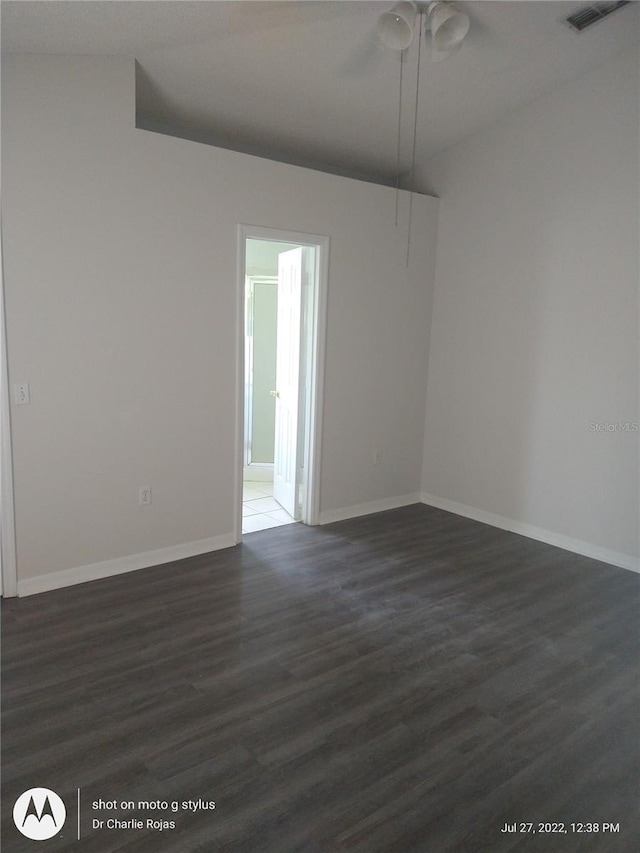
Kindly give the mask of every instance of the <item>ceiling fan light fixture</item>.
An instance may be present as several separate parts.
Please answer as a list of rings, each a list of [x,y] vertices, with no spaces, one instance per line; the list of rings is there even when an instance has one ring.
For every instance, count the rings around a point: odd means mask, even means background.
[[[440,1],[429,4],[426,29],[431,31],[434,51],[438,53],[447,54],[453,49],[459,46],[468,33],[470,26],[469,16],[452,4]]]
[[[403,0],[394,5],[390,10],[379,16],[377,24],[377,31],[380,41],[388,48],[401,51],[407,49],[412,43],[414,36],[414,28],[417,11],[417,5],[409,0]]]

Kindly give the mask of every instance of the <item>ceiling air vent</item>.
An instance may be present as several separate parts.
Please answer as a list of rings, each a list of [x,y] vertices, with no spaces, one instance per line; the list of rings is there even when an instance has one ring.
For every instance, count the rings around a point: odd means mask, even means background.
[[[564,19],[575,31],[582,32],[589,27],[605,18],[631,2],[631,0],[618,0],[618,2],[608,2],[596,3],[579,9]]]

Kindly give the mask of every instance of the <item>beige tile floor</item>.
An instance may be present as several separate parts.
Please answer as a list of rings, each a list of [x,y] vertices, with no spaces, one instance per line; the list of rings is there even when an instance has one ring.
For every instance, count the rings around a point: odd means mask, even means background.
[[[243,534],[271,528],[288,524],[295,523],[293,518],[289,515],[273,497],[273,484],[269,482],[245,481],[243,485],[243,515],[242,530]]]

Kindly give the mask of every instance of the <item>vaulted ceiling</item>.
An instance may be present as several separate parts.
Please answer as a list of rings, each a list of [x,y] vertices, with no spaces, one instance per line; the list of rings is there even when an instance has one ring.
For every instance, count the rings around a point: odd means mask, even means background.
[[[264,156],[391,184],[399,172],[407,172],[411,163],[419,42],[415,41],[403,60],[403,108],[399,116],[401,56],[380,46],[376,33],[377,17],[394,3],[351,0],[344,2],[252,1],[128,0],[46,0],[42,2],[3,1],[2,6],[2,52],[127,55],[137,58],[137,118],[139,126]],[[422,40],[418,95],[419,117],[416,135],[416,175],[420,175],[427,160],[500,116],[552,90],[619,53],[639,46],[638,2],[634,2],[579,35],[561,20],[582,4],[573,2],[507,0],[503,2],[459,2],[471,19],[471,30],[460,51],[441,63],[430,62],[428,41]],[[400,117],[400,167],[398,171],[398,127]]]

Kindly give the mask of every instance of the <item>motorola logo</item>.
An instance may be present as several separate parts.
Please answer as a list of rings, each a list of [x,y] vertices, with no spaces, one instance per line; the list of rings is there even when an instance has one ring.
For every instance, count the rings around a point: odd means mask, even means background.
[[[36,787],[26,791],[18,797],[14,806],[13,813],[14,822],[19,831],[28,838],[35,840],[46,840],[59,833],[64,824],[66,816],[66,809],[63,801],[58,794],[47,788]]]

